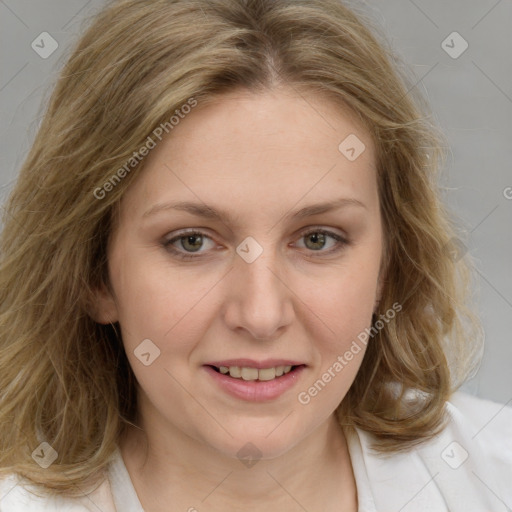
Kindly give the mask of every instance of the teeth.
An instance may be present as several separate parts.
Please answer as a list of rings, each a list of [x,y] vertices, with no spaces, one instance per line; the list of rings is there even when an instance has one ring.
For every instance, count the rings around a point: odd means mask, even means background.
[[[262,369],[258,370],[258,376],[259,380],[264,381],[268,381],[274,379],[276,376],[276,369],[274,368],[269,368],[267,369]]]
[[[236,366],[234,367],[229,367],[229,373],[232,377],[237,378],[241,378],[241,371],[240,367],[236,367]]]
[[[281,366],[270,368],[261,369],[246,367],[241,367],[233,366],[229,367],[221,366],[219,369],[220,373],[225,374],[229,374],[232,378],[242,379],[246,381],[253,381],[257,380],[264,381],[269,381],[281,376],[291,371],[292,365]]]
[[[259,375],[258,369],[254,368],[248,368],[244,367],[240,370],[242,378],[242,379],[248,381],[257,380]]]

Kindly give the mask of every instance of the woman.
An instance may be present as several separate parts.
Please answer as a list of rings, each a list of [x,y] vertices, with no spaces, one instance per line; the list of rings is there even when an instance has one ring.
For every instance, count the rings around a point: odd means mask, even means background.
[[[466,305],[469,277],[467,262],[450,256],[457,238],[436,189],[440,142],[386,48],[350,10],[336,0],[158,1],[125,0],[114,2],[98,14],[66,64],[39,131],[8,204],[2,237],[1,432],[1,510],[84,510],[123,511],[274,509],[291,511],[506,510],[512,503],[511,409],[456,392],[476,366],[482,348],[479,327]]]

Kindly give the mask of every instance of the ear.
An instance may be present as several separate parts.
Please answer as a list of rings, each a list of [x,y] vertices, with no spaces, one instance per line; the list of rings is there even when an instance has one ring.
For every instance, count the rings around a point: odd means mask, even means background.
[[[98,323],[107,325],[118,321],[118,307],[113,293],[106,285],[102,285],[101,287],[94,290],[89,309],[90,316]]]
[[[374,307],[373,313],[376,314],[379,304],[380,303],[383,291],[384,285],[385,276],[383,271],[382,270],[379,274],[377,285]]]
[[[378,276],[376,292],[375,300],[374,305],[374,313],[375,315],[382,297],[385,282],[388,275],[388,271],[390,263],[389,254],[388,241],[383,234],[384,239],[380,265]]]

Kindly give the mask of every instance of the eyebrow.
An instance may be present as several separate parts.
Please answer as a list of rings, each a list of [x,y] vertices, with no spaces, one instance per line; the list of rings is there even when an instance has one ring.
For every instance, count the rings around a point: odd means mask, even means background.
[[[231,214],[221,209],[217,210],[203,203],[198,203],[186,201],[173,202],[159,203],[152,207],[143,214],[144,218],[163,211],[175,210],[180,211],[184,211],[196,216],[234,224],[234,220]],[[354,207],[368,208],[362,202],[354,198],[340,198],[335,200],[307,206],[293,212],[288,213],[283,217],[287,220],[292,219],[300,219],[348,207]]]

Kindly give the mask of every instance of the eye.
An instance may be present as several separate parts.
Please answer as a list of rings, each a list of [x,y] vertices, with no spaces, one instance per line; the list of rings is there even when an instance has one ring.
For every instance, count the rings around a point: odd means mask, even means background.
[[[194,231],[190,231],[184,232],[174,237],[163,242],[163,246],[169,251],[174,254],[179,258],[189,260],[199,257],[191,253],[198,253],[204,242],[204,240],[209,240],[213,242],[212,239],[202,232],[198,231]],[[175,247],[176,242],[181,248],[179,249]],[[190,251],[191,255],[186,253]]]
[[[301,234],[301,239],[305,239],[305,244],[306,248],[314,252],[320,252],[320,255],[326,255],[338,252],[350,243],[346,238],[334,232],[320,228],[315,228]],[[323,250],[327,244],[329,238],[335,241],[331,244],[331,248],[327,250]]]
[[[187,260],[191,260],[199,258],[205,251],[200,251],[204,244],[205,240],[209,240],[215,246],[213,240],[203,232],[195,230],[190,230],[181,233],[174,237],[163,241],[164,248],[180,259]],[[347,239],[340,235],[334,232],[320,228],[314,228],[302,233],[300,239],[305,239],[305,247],[314,253],[319,253],[318,256],[324,256],[338,252],[345,248],[350,243]],[[323,250],[328,244],[329,239],[334,240],[331,243],[331,248],[327,250]]]

